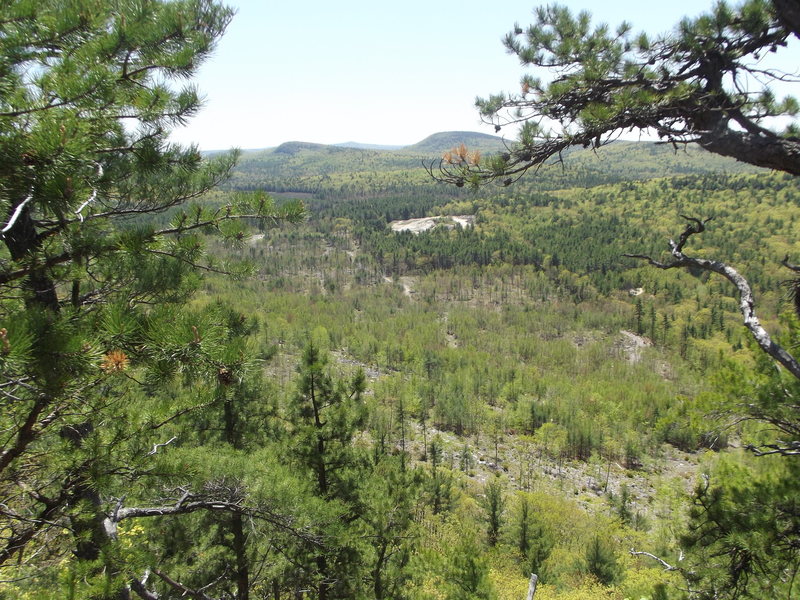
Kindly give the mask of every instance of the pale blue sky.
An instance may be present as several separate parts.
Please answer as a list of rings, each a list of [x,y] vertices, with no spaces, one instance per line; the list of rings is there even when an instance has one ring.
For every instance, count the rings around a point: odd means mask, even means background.
[[[410,145],[437,131],[470,130],[494,133],[491,127],[481,124],[474,106],[474,97],[517,88],[522,71],[515,57],[506,54],[500,39],[518,22],[524,26],[531,22],[536,0],[401,0],[392,3],[385,0],[227,0],[238,12],[212,58],[202,67],[195,81],[206,98],[206,105],[186,128],[176,131],[172,139],[182,143],[197,142],[202,149],[263,148],[294,140],[324,143],[354,142]],[[625,19],[637,30],[658,33],[669,29],[684,15],[695,16],[711,6],[711,0],[676,0],[643,2],[639,0],[561,0],[573,10],[589,10],[596,20],[615,25]]]

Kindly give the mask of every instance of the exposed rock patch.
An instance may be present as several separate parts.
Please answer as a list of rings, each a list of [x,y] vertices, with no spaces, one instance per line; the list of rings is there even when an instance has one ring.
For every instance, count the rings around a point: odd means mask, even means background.
[[[417,234],[432,229],[438,225],[444,226],[450,228],[457,226],[464,228],[474,226],[475,215],[460,215],[458,216],[439,216],[393,221],[389,224],[392,230],[396,232],[407,231]]]
[[[616,345],[621,351],[627,359],[629,363],[634,364],[641,361],[644,348],[652,346],[652,341],[648,338],[636,334],[630,331],[625,330],[621,330],[621,338]]]

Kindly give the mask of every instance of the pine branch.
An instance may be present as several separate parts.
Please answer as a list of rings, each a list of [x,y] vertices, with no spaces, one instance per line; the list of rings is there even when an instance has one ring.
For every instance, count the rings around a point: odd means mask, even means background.
[[[497,182],[508,186],[528,170],[534,171],[550,160],[556,160],[567,147],[598,147],[627,130],[651,130],[662,140],[675,145],[697,144],[709,151],[758,166],[800,175],[800,140],[779,135],[760,123],[769,116],[794,116],[789,105],[778,107],[741,87],[742,79],[761,81],[766,92],[770,81],[792,79],[788,74],[759,67],[760,54],[785,46],[791,32],[798,33],[799,11],[790,0],[776,0],[776,16],[754,25],[746,14],[737,9],[719,24],[717,33],[709,32],[702,19],[716,20],[715,14],[684,22],[679,32],[650,42],[647,38],[631,39],[627,24],[611,34],[604,25],[591,30],[587,19],[573,16],[564,7],[546,7],[537,12],[537,22],[524,31],[518,27],[503,39],[508,50],[519,58],[521,63],[549,70],[553,76],[548,84],[526,75],[520,94],[500,94],[476,101],[484,122],[495,126],[496,131],[509,125],[521,124],[518,142],[513,148],[480,164],[454,164],[445,159],[425,165],[432,178],[458,186]]]

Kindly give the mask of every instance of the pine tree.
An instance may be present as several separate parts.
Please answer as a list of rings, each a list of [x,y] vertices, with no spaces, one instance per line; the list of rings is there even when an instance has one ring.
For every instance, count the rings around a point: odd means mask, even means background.
[[[637,298],[635,305],[636,332],[639,335],[643,335],[644,331],[644,311],[643,304],[641,298]]]
[[[554,540],[552,534],[548,532],[540,517],[533,512],[528,494],[519,493],[514,519],[516,545],[523,559],[523,575],[528,576],[532,573],[537,574],[540,582],[545,583],[547,575],[544,570],[544,562],[549,557],[554,545]]]
[[[447,557],[446,574],[447,587],[446,591],[448,600],[492,600],[496,595],[489,576],[489,569],[479,550],[478,543],[467,534],[461,540],[459,544],[451,549]]]
[[[488,541],[490,546],[495,546],[499,538],[501,528],[504,522],[505,500],[505,494],[502,485],[496,476],[487,483],[484,489],[484,497],[483,506],[487,523],[487,531]]]
[[[598,536],[594,536],[587,546],[585,554],[586,565],[589,573],[596,577],[598,581],[605,585],[610,585],[614,583],[619,575],[619,568],[613,550],[608,543]]]
[[[173,472],[153,486],[141,485],[157,459],[177,443],[163,432],[210,400],[214,383],[228,375],[223,370],[226,327],[207,314],[182,308],[202,271],[237,272],[239,267],[217,263],[204,254],[205,234],[218,234],[234,243],[245,238],[245,220],[299,220],[303,209],[297,204],[278,207],[266,196],[241,197],[231,204],[184,207],[230,175],[236,153],[205,161],[195,147],[183,148],[167,142],[171,128],[188,120],[200,107],[198,92],[190,85],[181,85],[209,55],[234,13],[211,0],[145,0],[131,3],[108,0],[11,0],[0,5],[0,215],[0,310],[2,314],[2,428],[5,433],[0,451],[0,494],[9,501],[1,523],[0,566],[44,580],[54,576],[65,556],[80,596],[104,598],[132,592],[147,596],[147,557],[124,561],[116,549],[120,524],[129,520],[221,509],[234,513],[252,509],[240,493],[216,480],[202,481]],[[158,585],[182,585],[165,574]],[[194,394],[185,394],[185,385],[198,385]]]
[[[649,129],[674,144],[695,143],[712,152],[766,168],[800,174],[795,126],[782,133],[769,129],[769,117],[795,115],[799,107],[795,98],[776,99],[769,86],[787,75],[776,71],[762,72],[759,61],[764,53],[783,50],[792,36],[800,36],[800,18],[791,0],[748,0],[733,9],[725,2],[717,3],[711,11],[694,19],[684,19],[672,34],[652,38],[644,33],[634,35],[628,22],[612,28],[603,23],[593,28],[589,13],[574,15],[564,6],[554,5],[536,9],[536,22],[525,29],[517,25],[504,39],[504,45],[525,67],[549,70],[553,77],[537,78],[528,72],[522,77],[520,93],[495,94],[476,102],[482,117],[499,131],[507,125],[520,125],[517,145],[485,161],[468,161],[456,153],[447,153],[444,159],[430,166],[430,174],[460,186],[496,180],[506,185],[572,146],[597,148],[615,139],[620,131]],[[747,78],[756,88],[744,92],[731,82]]]
[[[365,388],[364,372],[359,371],[348,382],[334,379],[327,365],[327,357],[311,342],[305,349],[300,363],[298,387],[291,406],[292,427],[289,450],[296,465],[307,478],[313,494],[324,501],[335,518],[322,533],[327,542],[324,548],[312,547],[308,559],[314,566],[308,570],[314,574],[316,597],[321,600],[352,597],[359,578],[354,576],[361,562],[359,549],[349,538],[355,533],[349,526],[358,520],[361,512],[360,489],[361,480],[368,475],[366,456],[352,444],[354,435],[364,423],[366,415],[362,395]]]
[[[368,543],[363,552],[365,566],[369,566],[366,578],[370,584],[372,596],[377,600],[403,597],[404,586],[410,579],[409,565],[419,534],[414,518],[421,497],[422,471],[408,469],[402,456],[398,457],[385,457],[362,484],[361,493],[363,508],[359,522],[363,537]]]

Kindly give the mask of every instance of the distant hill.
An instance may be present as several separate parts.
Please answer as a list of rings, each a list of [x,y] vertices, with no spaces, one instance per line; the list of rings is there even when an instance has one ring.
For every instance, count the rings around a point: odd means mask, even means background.
[[[350,141],[336,144],[333,146],[347,148],[369,150],[398,150],[405,147],[402,145],[394,145],[370,144]]]
[[[588,149],[570,148],[562,154],[563,162],[543,167],[536,177],[526,177],[525,180],[547,180],[546,186],[552,189],[577,186],[581,187],[594,186],[601,182],[610,183],[647,180],[656,178],[686,175],[699,175],[711,173],[726,173],[730,174],[763,172],[763,170],[720,155],[708,152],[697,146],[691,145],[684,148],[648,141],[616,141],[596,151]]]
[[[308,151],[326,153],[330,153],[342,151],[346,149],[338,146],[306,142],[290,141],[280,145],[272,150],[276,154],[294,155],[303,151]]]
[[[471,150],[478,150],[482,153],[500,152],[505,146],[504,140],[499,137],[477,132],[459,131],[436,133],[413,145],[404,147],[399,151],[405,154],[414,154],[440,156],[446,151],[463,144]]]
[[[471,151],[478,150],[485,156],[506,148],[503,138],[475,132],[442,132],[434,134],[415,144],[398,149],[366,148],[292,141],[271,149],[244,152],[228,186],[239,189],[264,189],[274,192],[298,192],[336,197],[367,197],[377,194],[407,195],[412,189],[418,194],[450,195],[453,189],[437,184],[430,178],[423,165],[434,163],[447,151],[463,143]],[[523,178],[514,188],[548,190],[583,187],[680,175],[704,174],[714,172],[737,173],[753,173],[759,169],[692,147],[675,149],[671,146],[652,142],[617,141],[596,152],[589,149],[573,148],[562,153],[563,162],[547,165]]]

